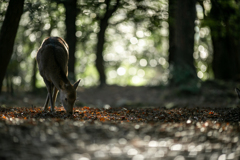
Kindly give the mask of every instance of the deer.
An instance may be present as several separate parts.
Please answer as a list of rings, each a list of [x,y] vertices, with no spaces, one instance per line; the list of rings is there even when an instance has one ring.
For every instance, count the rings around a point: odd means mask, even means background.
[[[60,37],[49,37],[45,39],[44,39],[37,53],[36,58],[38,66],[39,72],[46,86],[48,92],[46,100],[44,106],[44,111],[48,110],[49,99],[50,99],[51,111],[52,112],[54,112],[54,109],[57,96],[58,92],[60,92],[60,100],[63,105],[64,108],[68,114],[72,114],[73,112],[73,108],[76,98],[76,90],[81,79],[77,81],[72,85],[67,77],[68,75],[68,70],[69,48],[67,43]]]
[[[237,88],[235,88],[235,92],[237,93],[239,100],[240,98],[240,90]]]

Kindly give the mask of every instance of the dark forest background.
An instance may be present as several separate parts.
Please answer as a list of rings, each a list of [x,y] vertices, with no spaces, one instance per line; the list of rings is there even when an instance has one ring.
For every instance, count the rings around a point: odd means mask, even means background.
[[[59,36],[64,38],[69,45],[69,78],[72,82],[79,78],[83,79],[80,84],[85,87],[94,86],[101,86],[115,84],[124,86],[129,85],[139,86],[146,85],[150,86],[169,85],[191,93],[198,92],[203,81],[240,81],[240,0],[235,0],[122,0],[0,0],[0,84],[2,92],[13,92],[17,90],[33,91],[45,86],[38,72],[35,57],[43,39],[49,36]]]

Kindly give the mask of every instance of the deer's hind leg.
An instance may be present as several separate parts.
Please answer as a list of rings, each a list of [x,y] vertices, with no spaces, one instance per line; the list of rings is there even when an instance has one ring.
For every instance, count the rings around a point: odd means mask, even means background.
[[[54,87],[53,98],[53,105],[55,108],[55,104],[57,96],[59,90],[54,86],[53,89]],[[54,108],[51,108],[51,110],[54,110]]]
[[[52,82],[49,81],[44,78],[44,81],[46,85],[48,92],[48,94],[45,102],[44,109],[45,110],[49,109],[48,108],[49,99],[50,99],[51,109],[51,111],[54,111],[53,98],[52,99],[53,86]]]
[[[45,112],[48,108],[49,100],[49,95],[47,94],[46,100],[44,106],[44,110]]]

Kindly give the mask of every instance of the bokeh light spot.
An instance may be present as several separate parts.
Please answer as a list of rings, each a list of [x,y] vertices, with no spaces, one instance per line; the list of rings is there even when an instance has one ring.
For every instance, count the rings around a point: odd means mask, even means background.
[[[117,74],[121,76],[125,74],[126,72],[125,68],[121,67],[120,66],[117,70]]]
[[[141,59],[139,63],[141,64],[139,65],[143,67],[147,66],[147,60],[145,59]]]

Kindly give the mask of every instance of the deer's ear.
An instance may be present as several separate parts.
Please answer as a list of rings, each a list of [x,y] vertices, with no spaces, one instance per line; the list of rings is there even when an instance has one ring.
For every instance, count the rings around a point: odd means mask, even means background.
[[[240,90],[237,88],[235,88],[235,90],[237,94],[239,99],[240,99]]]
[[[80,78],[79,80],[74,83],[73,87],[74,87],[76,90],[81,80]]]

